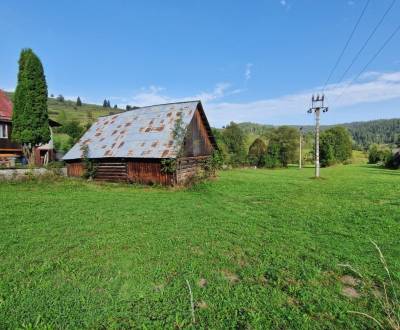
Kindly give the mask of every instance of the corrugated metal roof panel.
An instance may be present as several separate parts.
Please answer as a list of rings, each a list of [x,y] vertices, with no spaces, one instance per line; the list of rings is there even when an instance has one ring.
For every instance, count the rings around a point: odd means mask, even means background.
[[[185,127],[189,124],[197,108],[199,101],[186,102],[169,104],[165,104],[150,106],[128,111],[123,113],[99,118],[74,146],[70,150],[62,159],[69,160],[82,158],[82,148],[85,144],[89,146],[89,158],[106,158],[110,157],[121,158],[172,158],[176,157],[178,147],[175,142],[172,135],[178,118],[182,117],[182,125]]]

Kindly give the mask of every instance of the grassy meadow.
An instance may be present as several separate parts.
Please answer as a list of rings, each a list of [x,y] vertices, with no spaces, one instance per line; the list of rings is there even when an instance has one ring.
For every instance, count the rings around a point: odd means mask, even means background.
[[[400,172],[364,165],[349,165],[322,169],[323,180],[312,179],[313,169],[254,170],[248,169],[219,172],[219,178],[188,189],[173,189],[115,184],[101,184],[68,179],[0,183],[0,200],[2,208],[0,223],[0,328],[58,328],[69,329],[92,328],[205,328],[222,329],[237,328],[349,329],[374,328],[372,321],[347,312],[351,310],[365,312],[385,322],[379,299],[387,279],[371,239],[378,243],[392,272],[396,288],[400,290],[400,189]],[[193,295],[195,323],[192,318],[189,289],[186,280],[190,285]],[[339,264],[350,264],[363,278],[350,269]]]

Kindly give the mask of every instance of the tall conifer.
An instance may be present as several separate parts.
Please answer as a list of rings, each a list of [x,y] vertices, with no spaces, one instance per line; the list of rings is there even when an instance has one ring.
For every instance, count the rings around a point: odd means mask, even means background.
[[[35,146],[49,142],[51,137],[48,118],[48,113],[47,102],[48,94],[47,85],[42,64],[40,60],[31,49],[23,49],[20,56],[19,65],[18,81],[14,97],[13,124],[12,139],[17,142],[23,144],[23,152],[29,163],[34,163],[34,155],[33,150]]]

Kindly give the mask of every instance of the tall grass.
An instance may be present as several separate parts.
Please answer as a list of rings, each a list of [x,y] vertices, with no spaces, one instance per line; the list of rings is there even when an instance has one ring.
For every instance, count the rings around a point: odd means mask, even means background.
[[[383,290],[384,291],[382,297],[375,295],[379,302],[381,306],[383,313],[385,316],[383,320],[378,320],[378,318],[364,312],[354,311],[350,310],[349,313],[361,316],[367,318],[371,320],[382,329],[387,329],[400,330],[400,306],[396,290],[391,273],[388,266],[385,258],[380,248],[377,243],[371,240],[371,242],[374,246],[378,253],[380,261],[384,269],[389,283],[388,282],[388,286],[384,281],[382,282]],[[349,268],[359,276],[363,279],[363,276],[353,268],[349,265],[341,265]]]

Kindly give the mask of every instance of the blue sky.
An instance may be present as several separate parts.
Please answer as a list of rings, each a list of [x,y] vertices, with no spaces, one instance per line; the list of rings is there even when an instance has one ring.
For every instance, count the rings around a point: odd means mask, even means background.
[[[98,0],[70,1],[1,0],[0,5],[0,29],[3,33],[0,48],[0,88],[11,90],[15,89],[18,57],[21,48],[30,47],[38,54],[44,65],[50,93],[62,94],[68,98],[81,97],[84,102],[101,103],[106,98],[119,105],[145,105],[201,98],[212,126],[221,126],[232,121],[249,121],[270,124],[313,124],[313,117],[306,114],[311,94],[323,85],[367,0],[190,0],[102,1]],[[392,0],[371,0],[359,27],[327,89],[326,95],[330,110],[322,119],[323,123],[335,123],[383,118],[400,117],[400,32],[358,80],[347,88],[347,81],[353,78],[399,24],[400,0],[395,5],[343,82],[339,84],[339,78]]]

